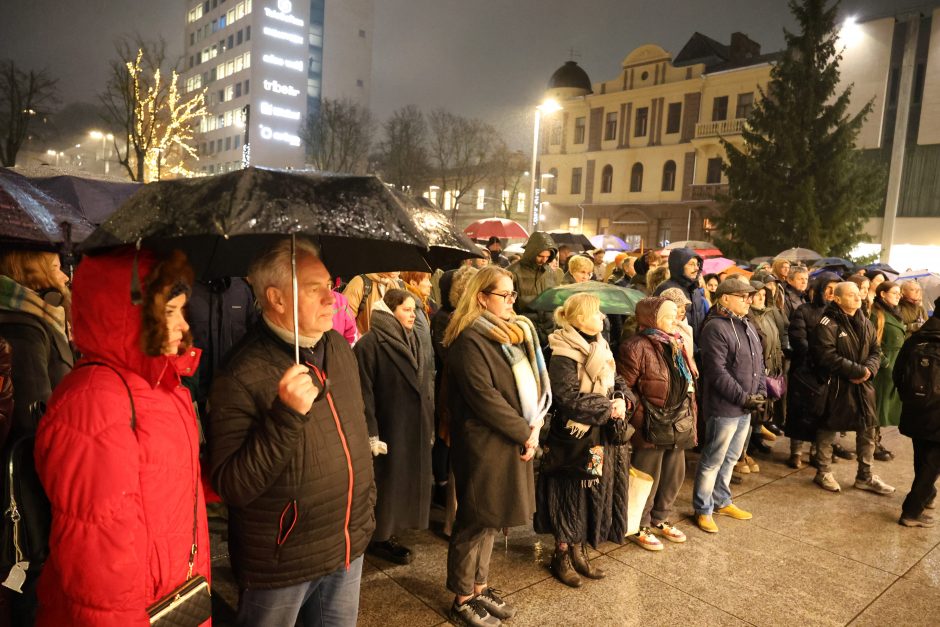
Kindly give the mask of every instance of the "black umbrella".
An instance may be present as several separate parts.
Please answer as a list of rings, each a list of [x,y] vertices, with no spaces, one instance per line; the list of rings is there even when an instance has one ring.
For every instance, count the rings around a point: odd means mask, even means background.
[[[411,218],[429,244],[429,252],[425,255],[432,268],[449,268],[468,258],[482,258],[483,254],[478,246],[466,235],[457,229],[446,215],[425,197],[413,197],[396,190],[394,192],[402,204],[406,207]]]
[[[6,168],[0,168],[0,242],[19,247],[53,251],[68,251],[72,242],[82,241],[95,227],[76,210],[57,201],[33,185],[29,179]]]
[[[426,240],[393,193],[377,177],[313,174],[250,167],[217,176],[159,181],[142,187],[80,246],[87,252],[140,242],[156,249],[183,249],[200,279],[247,275],[253,257],[273,242],[290,234],[309,236],[319,245],[322,259],[332,274],[348,277],[367,272],[429,269],[422,255],[427,251]]]
[[[95,225],[99,225],[109,217],[133,194],[141,187],[141,183],[112,181],[66,175],[55,176],[29,179],[33,184],[57,200],[78,210],[89,221]]]
[[[557,246],[566,245],[574,249],[580,249],[586,251],[596,248],[588,238],[582,234],[573,234],[569,232],[560,231],[550,232],[551,236]]]

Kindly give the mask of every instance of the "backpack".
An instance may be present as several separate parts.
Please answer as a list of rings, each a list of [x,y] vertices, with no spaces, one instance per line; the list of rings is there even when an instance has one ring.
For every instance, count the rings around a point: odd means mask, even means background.
[[[900,397],[905,406],[914,409],[925,409],[936,404],[940,403],[940,342],[928,341],[921,341],[913,344],[910,351],[905,355],[904,364],[896,364],[894,371],[894,381]]]
[[[373,287],[373,281],[367,275],[363,274],[364,275],[358,275],[362,278],[363,284],[363,289],[362,294],[355,317],[358,319],[365,307],[371,294]],[[343,293],[348,288],[349,282],[343,288]]]
[[[50,503],[38,476],[34,460],[35,435],[24,435],[5,447],[3,457],[2,502],[3,516],[0,522],[0,577],[5,578],[0,585],[21,593],[30,567],[40,568],[48,556],[52,514]],[[108,365],[100,362],[87,362],[77,367],[97,365],[111,369],[120,379],[127,391],[130,402],[130,428],[136,431],[136,414],[130,389],[120,372]],[[44,411],[44,404],[38,403],[31,409],[41,415]]]

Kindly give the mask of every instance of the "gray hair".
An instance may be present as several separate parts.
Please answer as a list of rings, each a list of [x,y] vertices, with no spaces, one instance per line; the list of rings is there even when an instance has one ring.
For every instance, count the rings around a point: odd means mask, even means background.
[[[915,279],[905,280],[902,284],[901,282],[901,287],[902,293],[907,293],[916,290],[923,291],[922,285]]]
[[[856,292],[858,290],[858,286],[854,282],[848,281],[844,281],[837,284],[834,289],[834,295],[839,297],[843,297],[845,295],[846,291],[850,291],[850,288],[855,288]]]
[[[255,299],[263,309],[267,303],[265,293],[270,286],[286,291],[290,291],[291,277],[291,241],[289,237],[278,241],[255,258],[250,268],[247,279],[252,288]],[[315,244],[307,238],[296,237],[296,245],[298,256],[303,252],[319,259],[319,252]]]

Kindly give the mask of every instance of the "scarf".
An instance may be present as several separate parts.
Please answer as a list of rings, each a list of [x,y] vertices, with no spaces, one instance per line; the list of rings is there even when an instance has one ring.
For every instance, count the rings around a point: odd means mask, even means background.
[[[287,330],[274,324],[266,315],[262,314],[262,317],[266,325],[279,339],[292,346],[294,343],[294,337],[293,330]],[[298,344],[300,348],[313,348],[322,337],[322,333],[319,337],[309,337],[298,333]]]
[[[383,300],[378,300],[372,307],[372,324],[370,332],[374,332],[383,338],[408,360],[414,367],[417,373],[421,366],[420,359],[421,355],[418,348],[416,335],[413,330],[406,330]]]
[[[667,355],[671,353],[672,367],[678,370],[682,377],[686,382],[690,389],[692,389],[693,383],[693,377],[686,360],[681,337],[670,335],[659,329],[655,328],[646,328],[639,333],[672,349],[663,353]]]
[[[470,326],[486,337],[500,344],[503,355],[512,370],[515,384],[523,415],[530,427],[540,429],[552,402],[551,389],[547,369],[541,349],[536,339],[537,334],[533,323],[523,316],[519,316],[510,321],[503,320],[485,310]]]
[[[67,337],[65,308],[49,304],[36,292],[19,284],[8,276],[0,275],[0,310],[18,312],[34,316],[48,323],[52,328],[63,336]]]
[[[606,396],[614,386],[616,369],[614,359],[608,344],[601,336],[597,336],[596,340],[590,342],[570,324],[566,324],[551,334],[547,339],[553,355],[563,356],[572,359],[578,366],[578,371],[581,393],[592,393]]]

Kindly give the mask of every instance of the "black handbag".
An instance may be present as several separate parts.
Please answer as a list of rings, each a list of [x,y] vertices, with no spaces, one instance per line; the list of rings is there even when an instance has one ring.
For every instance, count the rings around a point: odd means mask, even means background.
[[[661,408],[651,404],[645,397],[641,399],[644,409],[643,436],[646,441],[656,446],[680,449],[688,449],[694,446],[694,417],[692,411],[690,396],[686,395],[677,405],[667,408]]]
[[[599,478],[603,471],[603,447],[600,442],[600,429],[594,425],[580,438],[572,434],[557,420],[553,420],[550,426],[548,436],[543,447],[544,452],[539,471],[547,475],[560,476],[574,479],[589,480]]]

